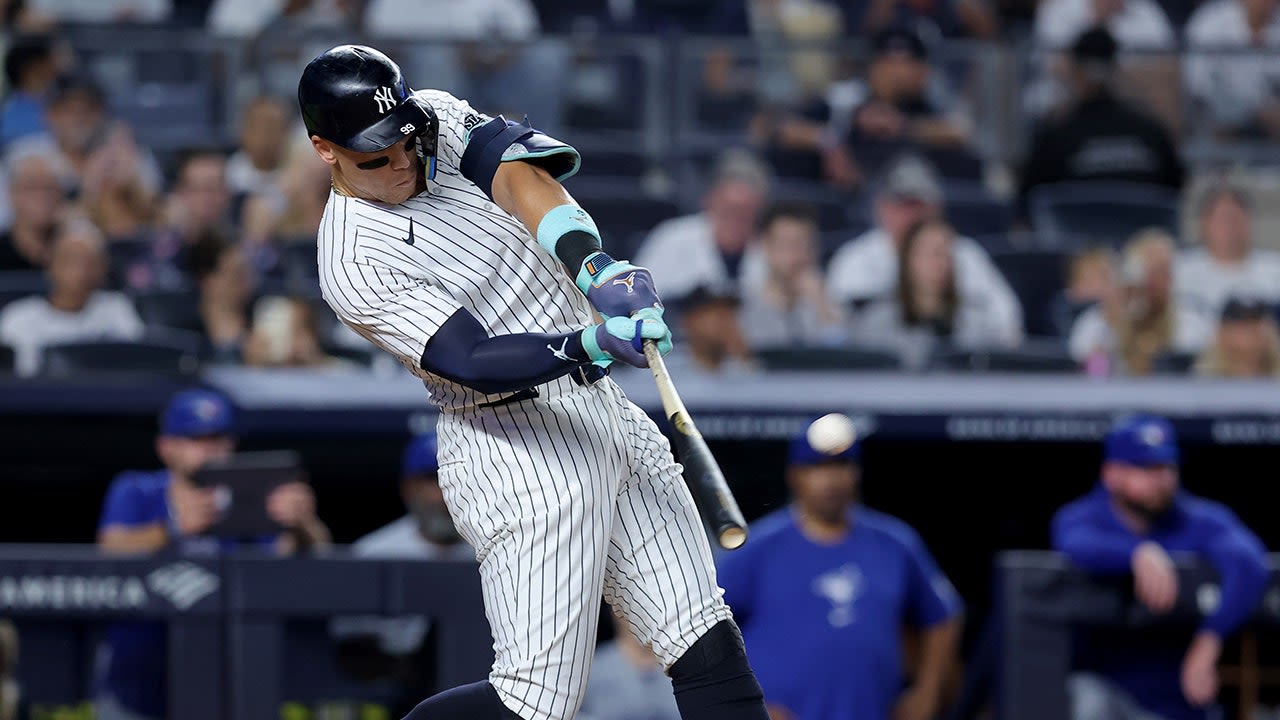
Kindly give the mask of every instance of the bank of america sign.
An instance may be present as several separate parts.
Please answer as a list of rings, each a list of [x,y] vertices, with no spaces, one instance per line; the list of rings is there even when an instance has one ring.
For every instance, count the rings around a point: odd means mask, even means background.
[[[156,569],[144,576],[130,575],[18,574],[0,576],[0,610],[130,610],[145,608],[153,596],[161,598],[180,611],[188,610],[201,600],[218,591],[221,578],[198,565],[186,562],[175,562]]]

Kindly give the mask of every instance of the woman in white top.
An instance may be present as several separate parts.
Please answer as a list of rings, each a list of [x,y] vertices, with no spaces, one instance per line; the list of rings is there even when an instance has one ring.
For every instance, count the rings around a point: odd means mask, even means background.
[[[1082,314],[1076,321],[1070,333],[1069,346],[1072,356],[1094,374],[1148,375],[1158,355],[1169,352],[1193,353],[1204,345],[1211,330],[1199,315],[1184,308],[1174,300],[1172,293],[1172,267],[1175,251],[1173,239],[1164,230],[1148,229],[1138,233],[1126,244],[1123,255],[1122,281],[1104,300]]]
[[[1023,330],[1000,320],[1002,315],[992,312],[985,294],[976,291],[970,278],[958,273],[954,255],[956,232],[943,220],[927,219],[914,225],[906,233],[899,250],[897,287],[894,293],[872,302],[854,316],[850,333],[856,342],[889,347],[899,353],[906,368],[923,369],[938,346],[948,344],[957,348],[1010,347],[1020,343]]]

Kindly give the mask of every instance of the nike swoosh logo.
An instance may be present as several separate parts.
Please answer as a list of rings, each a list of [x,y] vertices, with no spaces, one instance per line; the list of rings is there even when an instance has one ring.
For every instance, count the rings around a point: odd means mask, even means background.
[[[414,222],[412,218],[410,218],[409,236],[403,241],[407,244],[411,246],[415,244],[414,226]]]

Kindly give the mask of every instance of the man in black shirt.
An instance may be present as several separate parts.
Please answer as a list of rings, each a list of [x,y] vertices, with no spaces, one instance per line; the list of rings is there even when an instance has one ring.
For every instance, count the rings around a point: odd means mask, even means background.
[[[1154,184],[1180,189],[1184,181],[1184,168],[1168,130],[1150,115],[1114,95],[1111,85],[1115,72],[1117,45],[1111,34],[1101,26],[1083,32],[1071,49],[1069,75],[1073,98],[1049,115],[1035,131],[1017,195],[1022,217],[1027,218],[1029,192],[1037,186],[1066,181],[1123,181]]]

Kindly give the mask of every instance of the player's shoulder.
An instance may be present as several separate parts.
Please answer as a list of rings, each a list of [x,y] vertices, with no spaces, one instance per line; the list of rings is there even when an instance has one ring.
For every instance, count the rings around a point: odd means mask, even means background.
[[[763,516],[750,525],[750,536],[747,546],[761,547],[783,541],[793,536],[798,532],[794,517],[789,506]]]
[[[855,522],[871,534],[887,541],[892,544],[908,549],[915,549],[923,546],[923,542],[916,530],[903,520],[883,512],[860,506],[856,511]]]
[[[170,478],[168,471],[164,470],[144,471],[131,470],[121,472],[113,479],[108,492],[112,496],[120,500],[141,503],[151,502],[165,498]]]
[[[1092,491],[1073,500],[1063,505],[1054,513],[1053,520],[1054,524],[1075,524],[1088,523],[1095,524],[1104,523],[1111,512],[1108,505],[1107,491],[1099,484]]]
[[[427,103],[434,111],[440,124],[441,133],[452,132],[463,138],[474,128],[492,118],[476,110],[465,100],[443,90],[426,89],[414,92],[416,96]]]
[[[1177,497],[1177,503],[1180,509],[1189,516],[1200,522],[1213,525],[1222,528],[1239,526],[1243,524],[1231,508],[1220,502],[1188,493],[1184,491]]]

